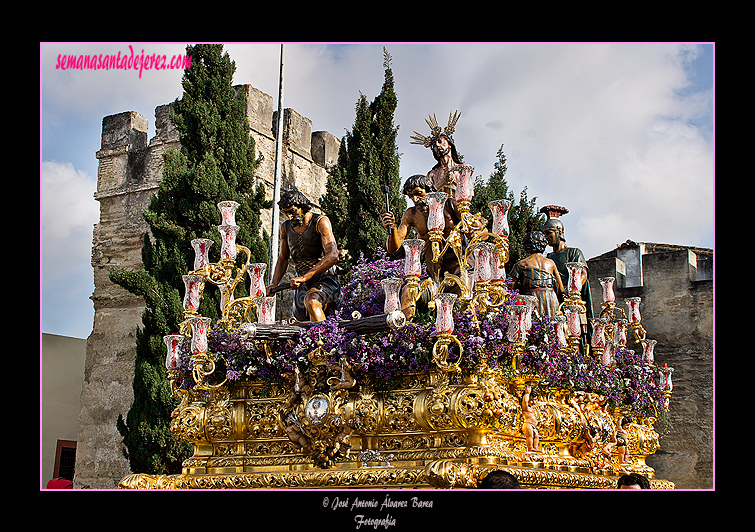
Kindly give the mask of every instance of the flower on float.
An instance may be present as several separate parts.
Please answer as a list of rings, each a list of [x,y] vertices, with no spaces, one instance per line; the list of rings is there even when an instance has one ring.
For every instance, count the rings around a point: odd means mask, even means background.
[[[261,342],[242,340],[236,332],[214,327],[208,332],[208,352],[226,360],[226,377],[232,382],[255,380],[277,380],[297,366],[305,370],[309,362],[306,355],[320,343],[333,362],[344,356],[360,379],[367,375],[386,384],[405,373],[428,371],[433,365],[431,358],[435,329],[432,320],[415,319],[400,329],[385,333],[357,336],[338,325],[344,319],[351,319],[352,312],[357,311],[364,316],[382,314],[384,297],[380,279],[403,276],[403,260],[391,261],[383,252],[374,262],[367,262],[362,255],[342,286],[344,304],[341,310],[323,322],[303,330],[298,342],[278,341],[270,343],[270,361]],[[550,318],[534,316],[527,347],[520,362],[525,370],[539,373],[549,386],[596,393],[607,398],[614,404],[630,404],[636,413],[646,415],[655,411],[654,406],[663,402],[662,391],[657,384],[658,366],[642,364],[642,355],[630,349],[617,349],[615,366],[607,366],[590,357],[563,354],[554,339],[549,338]],[[501,307],[489,309],[475,317],[469,311],[454,311],[455,334],[464,348],[460,364],[463,370],[471,370],[483,357],[489,366],[504,372],[511,371],[512,343],[508,341],[504,332],[508,327],[506,306],[520,302],[508,302]],[[191,369],[189,338],[182,343],[177,369],[179,373],[177,384],[185,390],[194,385]]]

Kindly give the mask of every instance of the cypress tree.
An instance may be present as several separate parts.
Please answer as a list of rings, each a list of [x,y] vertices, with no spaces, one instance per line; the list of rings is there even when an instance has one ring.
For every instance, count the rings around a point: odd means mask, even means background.
[[[475,177],[474,194],[471,205],[471,212],[480,213],[488,220],[488,230],[492,230],[492,216],[488,206],[488,202],[503,199],[507,199],[512,202],[508,212],[508,218],[510,231],[509,240],[509,259],[505,266],[507,270],[525,256],[522,244],[523,237],[530,231],[540,230],[545,220],[544,215],[535,211],[536,198],[528,199],[526,186],[521,192],[518,203],[514,200],[514,192],[509,190],[505,176],[507,169],[506,160],[502,144],[497,153],[497,160],[494,166],[494,170],[486,182],[479,176]]]
[[[170,415],[178,401],[170,396],[170,386],[164,364],[165,354],[164,335],[177,333],[183,317],[182,294],[184,290],[182,275],[193,269],[192,238],[210,238],[216,243],[210,247],[210,260],[217,261],[220,256],[220,235],[216,227],[222,222],[217,203],[228,199],[239,203],[235,221],[241,227],[236,242],[249,248],[254,262],[267,262],[269,246],[266,235],[260,236],[260,209],[269,208],[263,185],[254,186],[254,172],[258,163],[254,140],[250,135],[245,103],[232,86],[235,64],[219,45],[198,45],[185,48],[192,61],[182,77],[183,98],[174,102],[171,120],[179,132],[181,150],[167,150],[164,155],[164,169],[157,195],[153,197],[143,215],[149,226],[142,248],[143,269],[136,271],[116,269],[111,272],[110,279],[133,293],[144,297],[146,306],[137,335],[135,371],[133,384],[134,400],[125,420],[119,415],[117,428],[123,437],[132,471],[151,474],[169,474],[181,472],[181,462],[191,454],[191,446],[175,437],[170,431]],[[219,316],[220,291],[207,286],[199,309],[201,314],[216,320]],[[246,296],[246,286],[240,286],[236,296]]]
[[[398,103],[391,66],[391,57],[384,47],[384,82],[381,92],[371,105],[371,109],[373,113],[373,137],[377,152],[378,159],[383,178],[379,181],[380,186],[387,186],[389,190],[389,204],[394,214],[399,221],[406,207],[406,198],[401,192],[401,179],[399,171],[399,157],[397,145],[398,127],[394,127],[394,116]],[[385,194],[380,189],[377,204],[371,204],[372,208],[377,211],[377,224],[379,247],[385,247],[385,231],[382,227],[381,216],[385,209]]]
[[[393,118],[397,104],[390,56],[384,48],[384,82],[380,93],[370,104],[361,92],[356,105],[356,116],[353,128],[342,140],[338,161],[329,172],[325,193],[319,203],[332,220],[335,236],[340,249],[346,249],[353,260],[357,260],[361,252],[367,260],[374,259],[377,247],[384,247],[386,235],[381,223],[381,216],[385,209],[385,195],[380,187],[389,186],[389,199],[392,211],[399,218],[407,204],[400,192],[399,157],[396,142],[398,128],[394,126]]]

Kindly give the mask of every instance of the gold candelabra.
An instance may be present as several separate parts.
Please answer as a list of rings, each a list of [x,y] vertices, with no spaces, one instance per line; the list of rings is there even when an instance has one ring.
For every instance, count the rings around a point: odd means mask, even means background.
[[[167,335],[164,340],[171,354],[177,338],[187,337],[191,339],[192,376],[197,390],[216,389],[226,382],[224,378],[220,384],[208,385],[205,378],[215,373],[218,358],[208,355],[207,336],[212,320],[200,315],[199,308],[207,283],[217,286],[220,291],[220,308],[221,316],[217,324],[229,330],[237,329],[244,323],[253,323],[252,309],[256,314],[258,320],[269,323],[274,319],[274,298],[265,297],[264,275],[267,267],[265,263],[251,263],[251,250],[235,242],[240,227],[236,225],[235,214],[239,204],[233,201],[224,201],[217,204],[223,220],[218,229],[221,235],[221,256],[218,262],[210,262],[209,251],[214,242],[209,239],[196,239],[191,242],[195,252],[194,269],[182,277],[185,289],[183,304],[185,317],[179,325],[179,335]],[[250,296],[235,298],[235,290],[245,279],[248,274],[250,278]],[[175,394],[175,357],[169,369]],[[246,256],[237,268],[239,254]]]

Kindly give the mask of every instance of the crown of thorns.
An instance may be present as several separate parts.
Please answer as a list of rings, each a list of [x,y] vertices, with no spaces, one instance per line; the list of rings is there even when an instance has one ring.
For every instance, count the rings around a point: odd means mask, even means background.
[[[449,115],[448,125],[442,129],[438,124],[434,113],[425,120],[430,128],[431,132],[430,136],[424,136],[415,131],[413,136],[410,137],[412,144],[419,144],[429,148],[437,138],[442,134],[446,136],[450,142],[454,143],[452,136],[455,129],[455,126],[461,114],[456,111]]]

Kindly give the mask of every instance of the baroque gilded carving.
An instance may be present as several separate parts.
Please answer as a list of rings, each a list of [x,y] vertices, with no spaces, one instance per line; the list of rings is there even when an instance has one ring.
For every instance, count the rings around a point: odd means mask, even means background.
[[[172,426],[175,432],[195,444],[196,455],[184,463],[184,476],[164,477],[134,476],[124,479],[120,487],[141,488],[162,486],[191,488],[212,487],[266,487],[371,486],[460,488],[475,487],[481,476],[493,468],[508,467],[516,471],[521,483],[528,487],[555,487],[610,488],[620,473],[633,470],[653,478],[653,472],[643,460],[658,448],[658,436],[649,420],[634,420],[628,427],[628,462],[620,463],[615,445],[617,412],[610,411],[596,396],[543,388],[537,406],[542,452],[527,452],[522,431],[521,387],[499,375],[479,374],[454,382],[452,374],[431,371],[429,375],[406,375],[395,389],[375,391],[373,382],[354,382],[345,375],[346,367],[322,363],[288,381],[289,388],[255,382],[223,386],[208,393],[206,402],[184,400],[177,410]],[[360,463],[360,454],[368,450],[391,460]],[[305,469],[297,472],[281,472],[280,467]],[[661,481],[658,487],[674,487]]]

